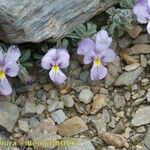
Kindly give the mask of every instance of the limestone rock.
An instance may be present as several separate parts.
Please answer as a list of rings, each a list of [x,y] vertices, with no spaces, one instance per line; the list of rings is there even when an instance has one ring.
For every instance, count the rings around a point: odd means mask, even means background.
[[[105,11],[109,7],[119,2],[119,0],[104,0],[106,1],[98,0],[75,0],[77,1],[71,0],[39,0],[41,1],[35,0],[10,0],[12,1],[6,0],[0,0],[0,17],[1,15],[0,24],[0,40],[11,43],[34,42],[40,42],[49,38],[59,38],[68,34],[77,24],[84,23],[92,18],[96,14]]]

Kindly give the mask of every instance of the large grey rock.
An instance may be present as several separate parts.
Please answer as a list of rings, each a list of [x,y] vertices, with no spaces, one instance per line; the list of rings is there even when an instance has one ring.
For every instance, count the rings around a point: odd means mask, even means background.
[[[91,19],[93,16],[99,12],[103,12],[109,7],[119,2],[119,0],[104,0],[106,1],[100,0],[58,0],[20,0],[0,0],[0,39],[7,42],[11,43],[34,42],[40,42],[46,39],[51,38],[58,38],[67,34],[74,28],[77,24],[86,22],[86,21]]]
[[[141,106],[136,112],[134,116],[133,117],[132,121],[131,122],[133,126],[139,126],[144,125],[150,123],[150,106]]]
[[[11,132],[12,131],[14,127],[16,122],[17,122],[19,116],[19,112],[18,108],[15,104],[4,102],[0,102],[0,126],[4,127],[7,131]]]
[[[124,72],[120,75],[115,83],[115,86],[120,86],[124,85],[128,86],[134,83],[135,80],[142,74],[143,70],[143,68],[141,67],[137,68],[136,70],[129,72]]]

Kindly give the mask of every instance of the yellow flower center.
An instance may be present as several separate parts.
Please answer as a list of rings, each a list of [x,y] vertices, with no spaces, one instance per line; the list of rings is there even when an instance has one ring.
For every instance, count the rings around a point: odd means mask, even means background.
[[[97,57],[94,61],[95,66],[96,65],[100,65],[101,64],[101,60],[98,58]]]
[[[54,65],[52,68],[53,71],[55,72],[59,71],[59,66],[58,65]]]
[[[0,72],[0,79],[6,78],[5,77],[5,73],[1,71]]]

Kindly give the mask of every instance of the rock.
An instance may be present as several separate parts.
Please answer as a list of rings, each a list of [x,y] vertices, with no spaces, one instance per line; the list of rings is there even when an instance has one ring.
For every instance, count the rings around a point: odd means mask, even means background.
[[[95,114],[100,110],[108,105],[108,101],[110,100],[106,97],[107,96],[102,94],[99,94],[95,95],[93,99],[93,103],[91,105],[91,109],[90,113],[93,114]]]
[[[113,133],[118,134],[123,134],[125,131],[126,127],[125,126],[125,121],[124,123],[123,119],[121,119],[115,128],[115,129],[112,130]]]
[[[149,34],[146,33],[146,34],[139,35],[137,38],[132,41],[132,43],[137,44],[144,44],[142,43],[147,44],[149,44],[150,42]]]
[[[98,135],[102,135],[101,134],[106,132],[106,123],[104,117],[101,115],[100,117],[96,117],[92,118],[91,122],[93,123],[96,128]]]
[[[43,89],[47,92],[51,91],[53,88],[53,84],[51,83],[46,83],[48,84],[44,84]]]
[[[126,104],[125,99],[124,97],[118,94],[115,94],[114,99],[114,105],[116,109],[124,108],[125,104]]]
[[[143,68],[141,67],[137,68],[136,70],[129,72],[123,72],[119,77],[115,83],[115,86],[121,86],[125,85],[128,86],[134,83],[135,80],[142,74],[143,70]]]
[[[113,86],[113,84],[116,80],[115,76],[114,78],[108,71],[106,78],[105,79],[105,87],[107,88],[111,86],[112,84]]]
[[[129,101],[131,97],[131,93],[128,91],[126,92],[125,93],[125,98],[128,102]]]
[[[147,101],[150,102],[150,89],[149,87],[146,97],[147,97]]]
[[[51,112],[52,112],[58,109],[63,109],[64,107],[64,106],[63,102],[50,100],[48,102],[47,100],[48,106],[48,111]]]
[[[139,126],[144,125],[150,123],[150,116],[149,118],[150,114],[150,106],[141,106],[136,112],[133,116],[133,118],[131,122],[133,126]]]
[[[73,101],[72,95],[71,97],[68,93],[67,95],[64,95],[60,97],[61,101],[65,104],[63,105],[70,108],[73,107],[74,103],[74,99]]]
[[[118,44],[121,48],[125,48],[131,44],[131,40],[128,38],[124,36],[124,38],[123,36],[120,40],[119,38]]]
[[[150,126],[149,126],[145,139],[143,140],[143,144],[148,148],[146,149],[150,149]]]
[[[39,121],[37,118],[33,117],[31,117],[29,121],[30,128],[34,128],[38,126],[40,122]]]
[[[45,109],[45,106],[42,104],[38,104],[36,107],[36,113],[40,115],[42,114]]]
[[[45,101],[47,98],[46,92],[42,90],[39,90],[36,94],[38,99],[39,99],[43,101]]]
[[[92,91],[91,91],[87,89],[82,89],[84,90],[80,90],[82,91],[80,92],[78,97],[79,101],[80,101],[86,104],[90,103],[93,97],[93,95]]]
[[[80,80],[82,80],[84,82],[88,82],[89,76],[90,78],[90,74],[89,70],[87,70],[83,71],[80,75]]]
[[[27,133],[29,131],[29,127],[28,120],[26,119],[20,119],[18,122],[18,127],[19,131],[24,132],[22,133]]]
[[[33,140],[33,142],[39,141],[44,143],[46,141],[52,141],[60,139],[60,137],[61,136],[57,135],[57,126],[56,128],[54,121],[53,123],[52,119],[48,118],[49,119],[42,120],[38,126],[33,129],[30,130],[28,134],[28,138]],[[53,144],[51,145],[49,144],[47,145],[49,149],[53,148],[56,146]],[[40,147],[41,149],[44,147]],[[46,145],[47,144],[43,145],[46,146]]]
[[[137,44],[132,47],[127,49],[127,51],[130,55],[137,54],[146,54],[150,53],[150,45],[148,44]]]
[[[69,140],[69,141],[73,141],[75,144],[74,145],[64,146],[60,146],[56,149],[59,150],[95,150],[94,146],[93,145],[90,140],[86,139],[80,139],[82,138],[76,139],[78,138],[74,139],[76,138],[72,138],[70,139]]]
[[[22,111],[21,115],[27,117],[33,116],[35,113],[36,112],[35,107],[35,103],[33,102],[26,101],[26,102],[22,110]]]
[[[67,118],[67,117],[63,111],[63,110],[60,109],[56,111],[51,113],[51,116],[54,121],[58,124],[60,124],[64,122]]]
[[[135,63],[138,63],[138,61],[127,53],[125,52],[121,52],[119,53],[120,55],[128,65]]]
[[[72,136],[78,134],[87,130],[88,130],[88,128],[85,122],[79,117],[74,117],[70,119],[59,125],[58,126],[58,131],[59,135],[64,136]]]
[[[132,30],[129,30],[127,31],[129,36],[135,39],[137,36],[138,38],[138,35],[142,32],[142,28],[140,26],[136,25],[137,26],[134,26]]]
[[[107,109],[103,109],[103,118],[104,118],[106,123],[109,123],[110,121],[110,117],[109,113]]]
[[[25,1],[13,0],[10,4],[9,1],[2,0],[0,4],[0,12],[1,16],[0,29],[1,27],[0,34],[1,35],[0,39],[10,43],[33,42],[40,42],[49,38],[59,38],[62,36],[64,36],[70,32],[74,27],[80,23],[83,23],[91,19],[96,13],[106,11],[104,10],[120,1],[117,0],[111,0],[105,2],[97,1],[88,1],[84,0],[76,1],[76,2],[72,0],[71,1],[59,0],[50,1],[44,0],[40,1],[40,3],[36,3],[36,1]],[[57,11],[53,10],[57,7]]]
[[[140,63],[135,63],[125,66],[124,70],[125,68],[125,71],[129,72],[134,70],[138,68],[140,65]]]
[[[146,67],[147,65],[147,60],[145,56],[146,55],[141,55],[141,65],[142,67]]]
[[[101,137],[101,138],[106,144],[115,146],[117,148],[121,148],[126,147],[124,148],[129,148],[129,145],[126,139],[121,135],[107,132],[105,133],[103,133]]]
[[[16,122],[17,122],[19,115],[19,111],[18,107],[14,104],[6,102],[0,102],[0,126],[4,127],[7,131],[12,132]]]

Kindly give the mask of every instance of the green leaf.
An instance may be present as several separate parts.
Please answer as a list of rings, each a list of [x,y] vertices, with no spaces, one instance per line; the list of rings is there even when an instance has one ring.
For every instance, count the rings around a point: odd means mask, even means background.
[[[86,26],[82,24],[78,25],[75,29],[75,31],[79,37],[84,38],[82,37],[86,37]]]
[[[69,44],[69,41],[67,39],[63,39],[62,42],[62,46],[61,44],[62,48],[67,48]]]
[[[39,53],[34,53],[33,56],[34,59],[38,60],[42,58],[42,55],[38,54]]]
[[[24,62],[20,64],[23,66],[29,68],[29,67],[33,67],[33,64],[28,62]]]
[[[19,60],[20,62],[24,62],[28,60],[29,59],[31,55],[31,51],[28,49],[27,51],[26,49]]]
[[[97,31],[97,26],[95,24],[91,23],[87,23],[87,35],[90,37],[94,35]]]
[[[136,0],[121,0],[120,5],[122,8],[131,9],[132,9],[135,4]]]

